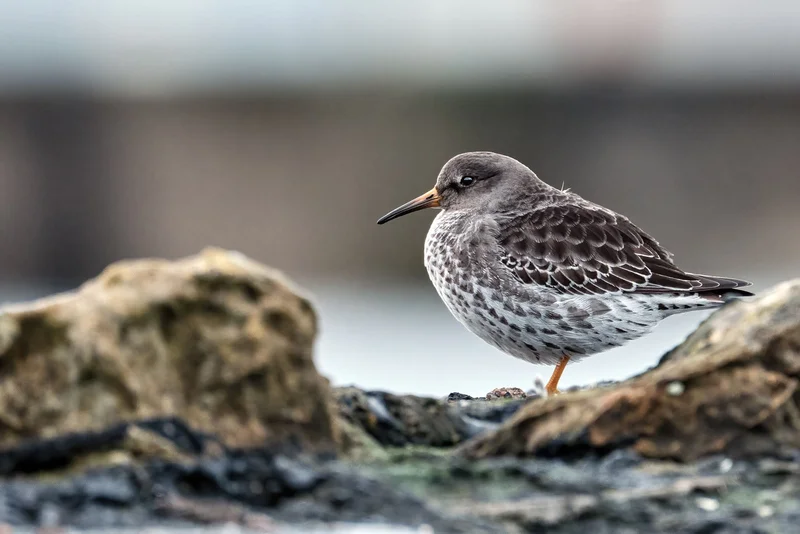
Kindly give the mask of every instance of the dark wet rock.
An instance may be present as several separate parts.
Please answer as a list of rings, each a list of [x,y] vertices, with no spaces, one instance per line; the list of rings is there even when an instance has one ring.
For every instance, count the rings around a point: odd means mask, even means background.
[[[232,449],[176,420],[129,422],[126,427],[22,444],[6,451],[5,480],[0,481],[0,521],[14,525],[108,528],[112,527],[234,522],[250,528],[260,528],[273,523],[346,522],[369,522],[414,526],[428,524],[441,533],[503,532],[489,521],[474,517],[460,518],[429,506],[419,498],[361,472],[353,465],[339,463],[323,456],[293,456],[264,449]],[[76,464],[92,454],[109,454],[125,448],[125,437],[132,428],[157,434],[183,454],[181,458],[146,459],[71,473],[53,470]],[[163,432],[174,426],[180,431]]]
[[[737,458],[769,455],[786,456],[800,447],[800,280],[785,283],[749,302],[739,301],[727,305],[715,313],[679,347],[670,353],[658,367],[633,379],[610,386],[563,394],[550,399],[528,403],[496,431],[481,435],[463,446],[462,453],[472,458],[480,458],[506,455],[572,458],[609,453],[620,448],[631,448],[646,457],[690,461],[720,452]]]
[[[515,414],[518,410],[528,402],[532,402],[534,398],[529,397],[524,399],[501,399],[495,400],[477,399],[473,401],[462,401],[454,403],[450,403],[451,409],[455,411],[462,419],[470,425],[471,430],[468,434],[469,439],[481,433],[485,430],[497,428],[499,424],[505,421]],[[472,427],[476,426],[481,430],[475,431]]]
[[[577,461],[507,458],[476,460],[458,459],[431,461],[414,465],[393,465],[381,471],[383,477],[409,489],[432,504],[458,513],[489,519],[509,532],[585,533],[650,532],[654,533],[689,532],[708,532],[712,525],[723,525],[713,532],[793,532],[792,522],[800,516],[800,471],[794,463],[782,461],[734,461],[726,457],[709,458],[701,466],[648,460],[630,451],[619,451],[601,458],[586,458]]]
[[[4,449],[0,454],[0,476],[45,472],[66,471],[111,463],[130,463],[138,460],[159,458],[164,460],[183,461],[198,456],[220,456],[225,447],[212,435],[191,430],[181,419],[171,417],[133,422],[119,423],[101,431],[75,432],[49,439],[27,440],[14,447]]]
[[[496,427],[516,412],[524,404],[525,399],[511,399],[489,402],[485,399],[466,400],[459,394],[451,394],[445,400],[411,395],[396,395],[381,391],[364,391],[351,387],[333,389],[344,439],[343,448],[347,453],[352,453],[354,449],[364,449],[365,439],[381,446],[399,447],[406,446],[453,447],[473,437]]]
[[[406,395],[396,395],[380,391],[363,391],[356,388],[335,388],[334,393],[341,420],[365,433],[379,444],[383,446],[427,445],[435,447],[451,447],[465,440],[467,435],[467,426],[447,404],[436,399]]]
[[[121,421],[175,415],[197,428],[215,433],[230,446],[252,446],[296,440],[308,447],[332,449],[335,445],[329,390],[326,380],[317,373],[311,354],[316,331],[316,315],[308,300],[284,276],[237,253],[210,248],[199,255],[177,261],[153,260],[125,261],[109,266],[103,273],[74,292],[0,309],[0,446],[12,446],[22,440],[109,427]]]
[[[446,399],[449,402],[454,402],[464,400],[475,400],[475,398],[469,395],[463,393],[455,392],[451,392]]]
[[[129,423],[127,427],[24,444],[6,452],[16,461],[6,463],[6,479],[0,483],[0,519],[9,524],[109,528],[113,526],[182,526],[231,522],[253,529],[276,528],[279,533],[282,525],[321,525],[333,522],[373,522],[414,527],[428,524],[438,532],[524,533],[646,532],[789,532],[800,516],[800,467],[795,456],[742,460],[716,455],[691,463],[650,460],[629,447],[571,459],[502,457],[476,460],[453,454],[453,448],[418,445],[380,448],[387,454],[357,463],[321,456],[298,456],[276,451],[233,449],[173,418]],[[131,428],[173,444],[160,459],[125,457]],[[462,414],[472,411],[478,417],[503,418],[502,409],[515,404],[526,406],[529,401],[458,401],[459,408],[443,399],[439,403]],[[75,468],[97,454],[127,458],[122,464],[79,471]]]
[[[795,457],[738,461],[725,456],[713,456],[692,464],[650,460],[629,449],[568,461],[561,459],[527,459],[510,457],[473,460],[449,453],[452,449],[412,446],[395,449],[388,458],[357,464],[319,456],[292,456],[274,451],[226,448],[213,438],[176,420],[149,420],[129,425],[168,440],[183,456],[179,459],[152,459],[67,473],[27,463],[22,474],[11,469],[0,483],[0,520],[13,525],[90,528],[166,526],[173,527],[231,522],[255,530],[280,532],[283,525],[325,525],[333,522],[378,523],[416,527],[427,524],[438,533],[515,533],[532,532],[565,533],[645,531],[655,533],[695,532],[790,532],[800,515],[800,469]],[[124,447],[117,428],[104,439],[97,432],[65,445],[62,439],[39,441],[39,452],[51,447],[66,456],[71,450],[80,457]],[[29,451],[18,451],[15,458],[26,458]],[[164,428],[179,427],[180,431],[163,432]]]

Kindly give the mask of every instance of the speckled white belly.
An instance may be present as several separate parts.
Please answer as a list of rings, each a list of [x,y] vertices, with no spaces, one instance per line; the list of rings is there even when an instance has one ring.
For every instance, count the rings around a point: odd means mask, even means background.
[[[499,261],[487,264],[485,259],[494,257],[490,251],[474,248],[475,241],[470,242],[460,237],[458,219],[448,220],[444,213],[440,213],[432,225],[425,240],[425,265],[435,289],[453,316],[475,335],[504,352],[533,363],[556,364],[565,354],[575,360],[621,345],[646,333],[670,313],[709,306],[708,302],[695,296],[618,294],[605,296],[565,295],[540,286],[520,283]]]

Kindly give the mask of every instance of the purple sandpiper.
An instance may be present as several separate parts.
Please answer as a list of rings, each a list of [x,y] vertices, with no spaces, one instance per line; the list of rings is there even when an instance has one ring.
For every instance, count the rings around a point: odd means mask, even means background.
[[[557,392],[558,382],[567,364],[640,337],[669,315],[723,305],[730,298],[753,295],[741,289],[751,284],[742,280],[684,272],[673,263],[672,254],[623,215],[586,200],[574,193],[545,184],[526,166],[510,157],[490,152],[469,152],[452,157],[441,170],[434,188],[380,218],[378,225],[423,208],[442,208],[427,233],[424,250],[424,262],[431,281],[450,312],[472,333],[504,352],[529,362],[556,366],[545,388],[549,396]]]

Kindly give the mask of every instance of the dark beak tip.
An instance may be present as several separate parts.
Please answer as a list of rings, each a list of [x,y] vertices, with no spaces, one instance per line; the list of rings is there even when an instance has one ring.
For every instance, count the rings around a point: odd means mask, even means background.
[[[438,195],[435,191],[431,191],[404,204],[398,207],[386,214],[377,221],[378,226],[397,218],[422,209],[439,206],[439,200]]]

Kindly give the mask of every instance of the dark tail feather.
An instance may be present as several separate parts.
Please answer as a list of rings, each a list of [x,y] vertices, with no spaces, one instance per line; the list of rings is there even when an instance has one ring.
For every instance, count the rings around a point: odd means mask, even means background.
[[[740,288],[752,286],[750,282],[744,280],[704,275],[696,275],[698,279],[702,282],[700,287],[696,290],[702,297],[712,301],[726,302],[737,298],[753,296],[752,292],[741,289]]]

